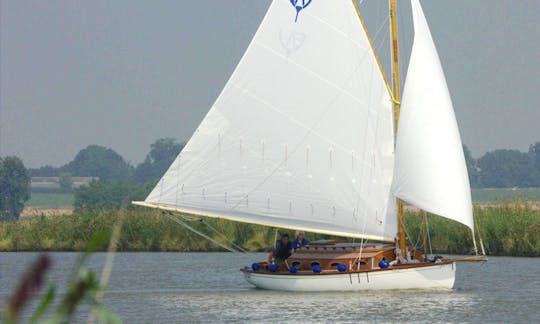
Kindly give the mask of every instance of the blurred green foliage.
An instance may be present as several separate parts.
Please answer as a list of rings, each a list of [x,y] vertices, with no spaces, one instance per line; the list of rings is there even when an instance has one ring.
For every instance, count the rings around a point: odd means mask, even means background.
[[[94,319],[90,322],[109,323],[122,323],[115,315],[101,305],[98,295],[105,287],[100,287],[99,275],[85,266],[86,261],[92,253],[108,245],[110,235],[106,232],[97,232],[87,243],[78,257],[67,280],[67,288],[62,294],[58,294],[58,288],[54,285],[50,285],[45,293],[41,296],[37,306],[33,311],[29,323],[69,323],[73,321],[72,317],[80,306],[85,304],[91,306],[92,312],[88,315]],[[38,257],[34,264],[21,276],[19,284],[10,297],[6,300],[5,311],[2,317],[4,323],[15,323],[20,322],[24,308],[30,304],[33,297],[41,290],[45,276],[51,266],[52,260],[46,254]]]

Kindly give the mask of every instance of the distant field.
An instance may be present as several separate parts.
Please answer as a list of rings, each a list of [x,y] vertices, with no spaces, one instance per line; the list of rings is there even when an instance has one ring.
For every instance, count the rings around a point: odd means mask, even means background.
[[[30,200],[26,201],[25,207],[47,207],[52,208],[65,207],[69,207],[73,206],[74,201],[74,197],[72,193],[50,193],[32,192]]]
[[[533,201],[540,201],[540,188],[511,189],[511,188],[499,188],[495,189],[472,189],[472,198],[474,203],[503,202],[509,202],[517,199]],[[44,207],[49,208],[68,207],[72,207],[74,202],[74,196],[70,193],[55,193],[33,192],[29,201],[25,205],[25,207]]]
[[[486,202],[506,202],[516,200],[516,199],[534,201],[540,201],[540,188],[495,188],[493,189],[472,189],[472,196],[473,202],[477,202],[481,203]]]

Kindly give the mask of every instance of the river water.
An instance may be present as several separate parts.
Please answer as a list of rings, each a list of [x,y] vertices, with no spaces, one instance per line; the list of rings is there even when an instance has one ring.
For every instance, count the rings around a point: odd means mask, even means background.
[[[265,258],[264,254],[198,253],[116,253],[114,265],[103,303],[121,319],[127,323],[249,322],[478,322],[521,322],[540,323],[540,258],[522,258],[492,257],[486,264],[458,263],[455,289],[448,291],[378,291],[343,293],[290,293],[266,291],[254,288],[244,280],[239,268]],[[0,300],[4,301],[17,284],[17,279],[39,254],[36,253],[0,253]],[[77,253],[50,253],[54,264],[48,275],[48,281],[56,283],[62,291],[65,287],[65,280],[77,257]],[[89,260],[88,266],[98,272],[104,264],[106,253],[98,253]],[[83,307],[75,316],[74,321],[85,322],[88,316],[88,307]],[[25,310],[25,318],[29,317],[32,311],[33,304]]]

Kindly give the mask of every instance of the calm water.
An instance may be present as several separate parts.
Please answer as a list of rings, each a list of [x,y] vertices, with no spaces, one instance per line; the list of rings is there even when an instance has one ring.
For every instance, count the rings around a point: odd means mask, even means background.
[[[491,258],[487,264],[459,264],[455,289],[451,291],[408,291],[341,293],[282,293],[255,289],[245,282],[239,268],[256,260],[265,259],[265,254],[247,255],[224,253],[120,253],[115,256],[114,268],[106,293],[104,304],[127,323],[226,322],[374,322],[521,322],[540,323],[540,258]],[[0,300],[4,300],[16,284],[17,276],[37,257],[36,253],[0,253]],[[61,287],[78,254],[72,253],[51,253],[54,265],[49,277],[50,281],[57,282]],[[91,268],[100,270],[106,254],[97,254],[88,262]],[[76,321],[85,321],[89,310],[84,309],[76,315]]]

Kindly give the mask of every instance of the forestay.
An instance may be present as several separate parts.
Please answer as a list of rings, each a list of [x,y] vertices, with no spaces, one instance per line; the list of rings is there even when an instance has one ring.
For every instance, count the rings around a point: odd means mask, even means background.
[[[289,0],[279,0],[273,2],[247,50],[222,92],[182,152],[142,205],[271,226],[299,229],[336,235],[393,241],[396,231],[396,222],[390,188],[392,177],[394,141],[391,98],[368,38],[351,0],[297,1],[294,7]]]
[[[429,212],[458,221],[473,229],[472,209],[470,187],[460,136],[451,100],[440,61],[421,7],[417,0],[412,0],[413,15],[415,36],[401,105],[402,109],[397,135],[395,168],[392,189],[395,195],[412,204]]]

